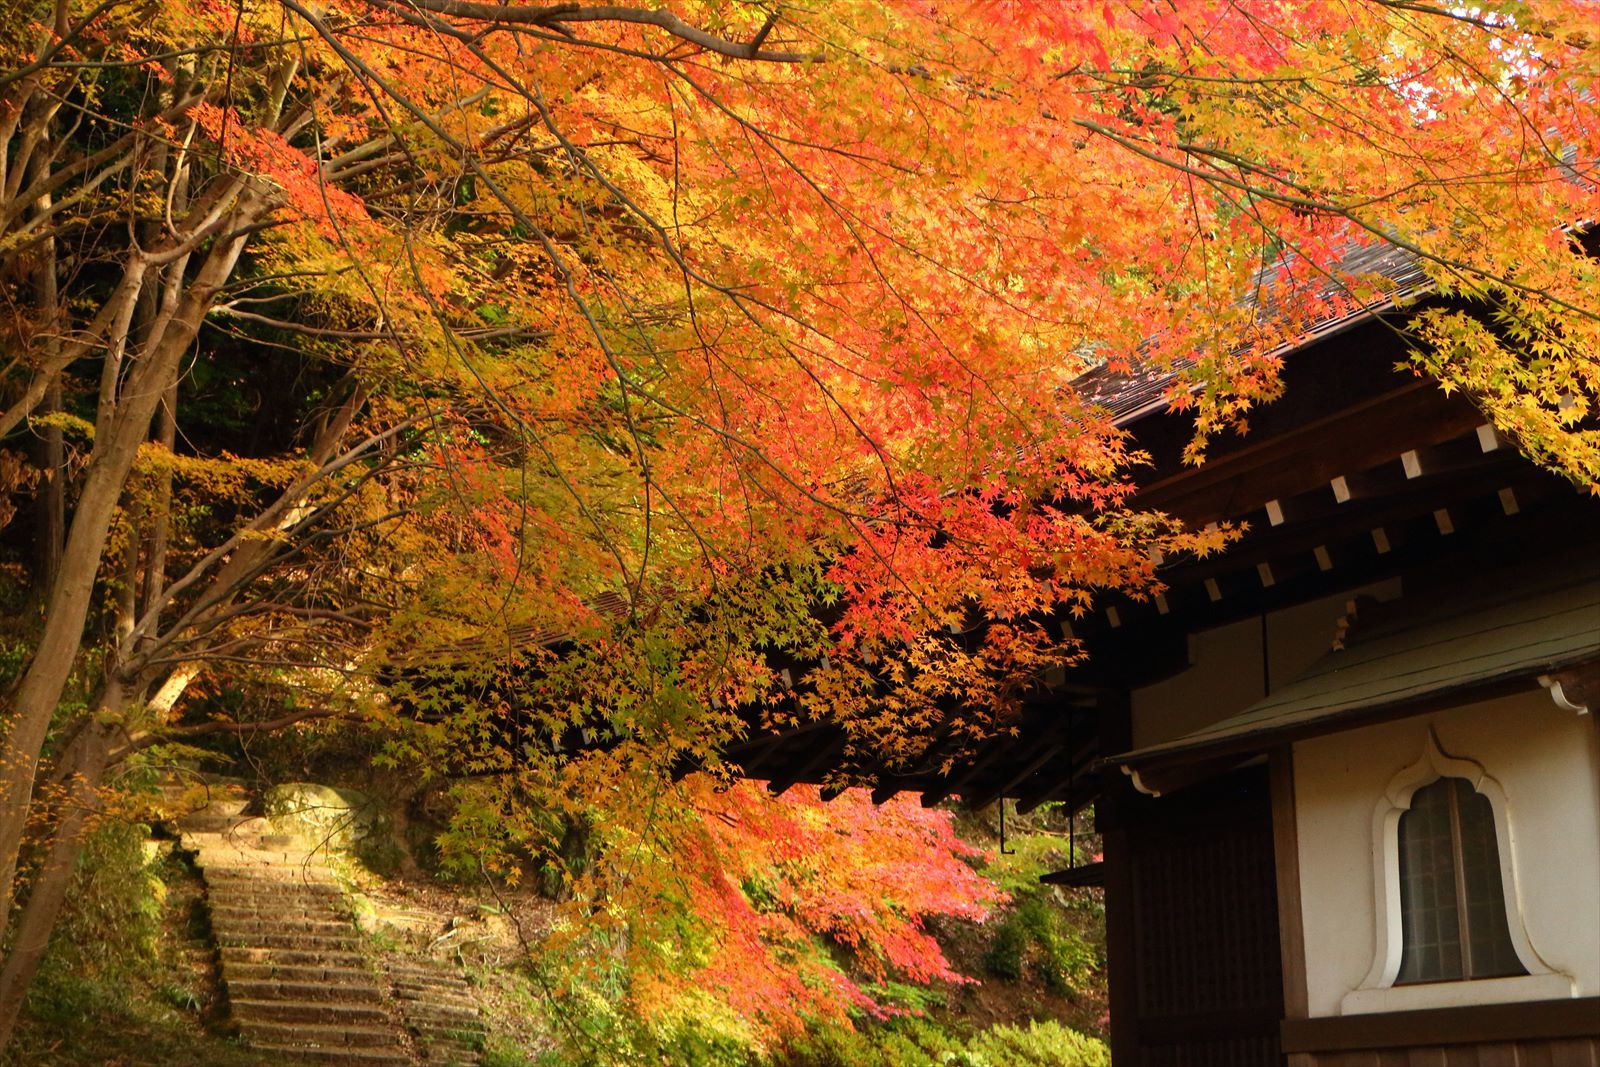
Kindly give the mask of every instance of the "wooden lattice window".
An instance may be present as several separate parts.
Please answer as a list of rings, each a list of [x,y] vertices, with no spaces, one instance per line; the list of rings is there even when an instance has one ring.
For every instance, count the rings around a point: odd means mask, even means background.
[[[1528,974],[1518,957],[1509,930],[1494,813],[1490,800],[1463,778],[1446,776],[1414,792],[1409,809],[1401,816],[1398,829],[1398,853],[1403,942],[1397,985]]]

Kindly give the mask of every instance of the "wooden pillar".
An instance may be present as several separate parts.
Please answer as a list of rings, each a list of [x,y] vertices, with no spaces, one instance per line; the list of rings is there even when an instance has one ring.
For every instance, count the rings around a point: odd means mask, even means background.
[[[1116,767],[1104,767],[1101,772],[1101,793],[1096,805],[1096,828],[1102,838],[1111,1050],[1114,1064],[1138,1067],[1143,1062],[1138,1040],[1139,994],[1136,947],[1136,925],[1132,837],[1126,825],[1125,809],[1134,791],[1128,778]],[[1130,704],[1127,692],[1120,691],[1103,695],[1099,703],[1100,753],[1108,755],[1129,751],[1132,741]]]
[[[1285,1020],[1299,1020],[1309,1016],[1307,982],[1300,886],[1292,745],[1283,745],[1269,754],[1269,766],[1281,960]],[[1309,1053],[1291,1053],[1286,1056],[1287,1067],[1314,1067],[1314,1059]]]

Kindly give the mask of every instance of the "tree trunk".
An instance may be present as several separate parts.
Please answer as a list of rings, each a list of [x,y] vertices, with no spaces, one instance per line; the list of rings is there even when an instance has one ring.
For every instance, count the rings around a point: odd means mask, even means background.
[[[36,557],[35,590],[41,598],[51,587],[58,572],[65,533],[65,449],[63,433],[59,425],[45,427],[36,449],[36,461],[44,473],[44,482],[39,496],[40,514],[36,524]],[[41,311],[39,329],[45,333],[53,332],[59,325],[61,314],[57,273],[56,239],[52,236],[41,242],[35,280],[36,307]],[[46,415],[62,411],[62,391],[59,377],[52,375],[41,403]],[[40,209],[48,210],[52,198],[47,194],[40,202]],[[35,168],[37,177],[47,169],[42,164]]]
[[[160,477],[152,509],[149,517],[143,589],[137,614],[141,616],[153,606],[165,586],[165,572],[170,533],[170,518],[173,484],[170,470],[165,470]],[[170,453],[174,450],[176,441],[176,412],[178,393],[177,381],[173,380],[169,385],[158,413],[155,440]]]
[[[59,571],[65,531],[65,448],[63,432],[57,425],[44,428],[35,451],[37,465],[44,471],[44,481],[39,493],[39,515],[35,525],[36,574],[34,583],[36,594],[42,598],[52,586]],[[46,415],[61,411],[62,399],[60,385],[56,383],[48,388],[41,407]]]
[[[49,848],[31,882],[31,890],[15,925],[15,934],[0,974],[0,1050],[5,1048],[13,1034],[28,988],[48,948],[51,933],[65,901],[89,825],[89,815],[95,809],[96,791],[105,770],[115,726],[99,722],[88,725],[66,755],[71,764]]]
[[[146,440],[153,415],[220,287],[228,281],[247,238],[241,235],[220,240],[210,251],[196,277],[179,298],[167,326],[129,374],[105,426],[97,426],[96,443],[69,529],[59,571],[47,602],[43,632],[16,691],[0,750],[0,917],[9,914],[15,891],[14,883],[42,748],[81,644],[98,569],[104,557],[110,525],[140,445]]]

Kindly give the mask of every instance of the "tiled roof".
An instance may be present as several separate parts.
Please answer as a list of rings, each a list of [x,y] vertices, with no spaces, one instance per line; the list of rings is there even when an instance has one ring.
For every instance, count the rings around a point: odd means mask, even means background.
[[[1328,301],[1329,314],[1311,323],[1294,342],[1279,347],[1273,354],[1285,356],[1329,335],[1360,323],[1432,288],[1418,257],[1407,250],[1388,244],[1372,244],[1354,248],[1340,260],[1314,296]],[[1166,394],[1179,375],[1175,371],[1154,366],[1122,374],[1103,364],[1079,376],[1073,384],[1083,398],[1110,411],[1119,425],[1127,423],[1164,408]],[[1333,300],[1346,292],[1343,280],[1356,276],[1379,277],[1387,281],[1383,294],[1358,306]]]

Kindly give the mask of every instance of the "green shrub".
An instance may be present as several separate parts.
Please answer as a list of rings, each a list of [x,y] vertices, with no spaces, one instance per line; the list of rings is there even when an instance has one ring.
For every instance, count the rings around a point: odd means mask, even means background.
[[[1053,1020],[1035,1021],[1026,1026],[999,1025],[967,1038],[929,1019],[906,1017],[879,1024],[867,1024],[855,1030],[829,1026],[813,1032],[772,1060],[769,1067],[1110,1067],[1110,1054],[1104,1043]]]
[[[771,1061],[772,1067],[940,1067],[963,1053],[963,1038],[927,1018],[903,1016],[881,1023],[864,1023],[854,1030],[839,1026],[821,1026],[798,1040]]]
[[[1018,898],[995,932],[984,962],[988,973],[995,977],[1012,981],[1022,980],[1029,972],[1034,973],[1053,993],[1066,994],[1084,986],[1098,968],[1099,960],[1097,949],[1082,937],[1059,908],[1055,907],[1045,891],[1035,890],[1032,894]]]
[[[1024,962],[1031,942],[1024,924],[1017,921],[1014,915],[1007,918],[996,931],[984,959],[984,967],[991,976],[1010,981],[1020,981],[1024,973]]]
[[[154,964],[165,887],[159,875],[161,861],[153,861],[145,849],[147,826],[109,820],[89,834],[41,969],[28,994],[28,1010],[37,1021],[70,1023],[115,1016],[128,1009],[129,979],[150,972]]]
[[[1002,1024],[977,1034],[962,1052],[943,1061],[941,1067],[1110,1067],[1110,1054],[1105,1044],[1097,1039],[1086,1036],[1054,1020],[1034,1020],[1026,1028]]]

